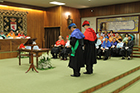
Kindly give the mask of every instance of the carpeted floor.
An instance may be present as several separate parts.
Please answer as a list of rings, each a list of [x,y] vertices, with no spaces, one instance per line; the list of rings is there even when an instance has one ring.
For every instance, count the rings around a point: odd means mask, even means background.
[[[68,61],[62,61],[59,59],[52,59],[51,61],[53,66],[55,66],[55,68],[54,69],[46,70],[39,70],[38,69],[39,73],[35,73],[37,72],[31,70],[27,73],[24,73],[28,70],[29,66],[28,62],[28,58],[26,58],[22,59],[22,64],[20,67],[18,64],[18,58],[12,58],[10,59],[6,59],[0,60],[0,93],[43,93],[41,92],[48,93],[78,93],[85,90],[90,88],[96,85],[108,80],[121,74],[127,71],[136,67],[140,66],[139,62],[139,58],[135,58],[131,60],[122,60],[119,58],[112,58],[106,61],[100,60],[97,61],[99,62],[95,65],[94,66],[94,74],[88,75],[86,75],[82,74],[85,70],[85,68],[82,68],[81,70],[81,77],[76,77],[78,78],[72,77],[70,77],[70,74],[72,74],[72,69],[71,69],[67,67],[68,63]]]

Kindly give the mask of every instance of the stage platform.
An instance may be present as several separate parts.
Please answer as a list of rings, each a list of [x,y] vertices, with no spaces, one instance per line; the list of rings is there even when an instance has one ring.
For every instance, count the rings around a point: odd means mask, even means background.
[[[112,58],[106,61],[100,60],[99,59],[96,65],[94,65],[94,73],[90,75],[86,75],[82,73],[85,72],[85,68],[82,68],[81,71],[81,77],[71,77],[72,71],[73,70],[68,67],[67,68],[68,63],[68,59],[67,61],[65,61],[58,59],[52,59],[51,61],[53,66],[55,66],[55,68],[54,69],[46,70],[39,70],[38,69],[39,73],[37,73],[34,71],[30,71],[27,73],[25,73],[29,67],[28,60],[29,62],[28,58],[26,58],[22,59],[22,63],[20,67],[18,64],[18,58],[6,59],[4,59],[0,60],[0,93],[42,93],[40,92],[49,93],[79,93],[84,92],[84,91],[94,87],[107,81],[136,68],[140,66],[140,63],[139,58],[134,58],[131,60],[121,60],[121,58],[119,57],[112,57]],[[96,93],[96,90],[95,92],[92,93]],[[101,92],[104,93],[106,92]]]

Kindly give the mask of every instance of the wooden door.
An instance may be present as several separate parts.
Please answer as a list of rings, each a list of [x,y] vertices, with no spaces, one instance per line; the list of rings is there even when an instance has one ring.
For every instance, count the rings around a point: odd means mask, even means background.
[[[54,45],[56,41],[57,41],[60,34],[60,27],[57,27],[53,28],[45,28],[45,37],[44,35],[45,41],[45,47],[47,48],[51,48],[51,45]]]

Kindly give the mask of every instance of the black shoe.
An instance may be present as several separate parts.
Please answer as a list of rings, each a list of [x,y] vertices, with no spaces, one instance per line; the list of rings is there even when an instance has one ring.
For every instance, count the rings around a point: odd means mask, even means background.
[[[122,59],[125,59],[123,56]]]
[[[62,60],[64,60],[64,58],[59,59]]]
[[[102,60],[107,60],[109,58],[105,58]]]
[[[68,59],[66,58],[64,58],[64,61]]]
[[[80,75],[71,75],[69,76],[76,77],[80,77]]]
[[[102,59],[103,58],[99,57],[98,60]]]
[[[92,74],[94,72],[83,72],[83,74]]]
[[[127,59],[130,60],[130,58]]]

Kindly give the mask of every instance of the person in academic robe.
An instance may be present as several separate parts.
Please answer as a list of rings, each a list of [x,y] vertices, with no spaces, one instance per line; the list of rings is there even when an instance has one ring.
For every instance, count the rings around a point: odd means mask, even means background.
[[[109,32],[108,37],[113,37],[111,36],[115,37],[115,33],[114,35],[113,30],[110,30],[110,34]]]
[[[122,39],[118,39],[118,41],[117,45],[115,49],[115,52],[116,56],[121,56],[120,53],[121,48],[122,49],[124,42],[123,44]]]
[[[60,54],[60,56],[62,56],[61,60],[67,60],[67,57],[71,50],[70,42],[69,37],[70,36],[66,36],[65,49],[64,47]]]
[[[26,38],[25,37],[24,32],[22,30],[19,34],[18,32],[18,37]]]
[[[15,35],[14,30],[11,29],[7,36],[8,37],[16,38],[15,37]]]
[[[85,29],[84,36],[85,36],[84,40],[85,48],[84,53],[84,57],[86,68],[86,72],[83,73],[86,74],[92,74],[93,72],[93,64],[96,64],[97,63],[96,56],[97,58],[97,53],[95,45],[97,41],[97,37],[95,31],[90,27],[90,23],[88,21],[84,21],[82,25]]]
[[[2,39],[6,39],[6,36],[5,36],[3,31],[0,31],[0,36]]]
[[[57,41],[56,42],[54,46],[51,50],[51,55],[52,53],[53,58],[57,58],[57,54],[60,52],[60,48],[62,48],[65,44],[65,42],[62,38],[62,36],[59,36],[59,40]]]
[[[116,56],[116,50],[115,52],[116,48],[117,42],[115,38],[114,37],[112,42],[111,40],[111,49],[110,53],[111,51],[111,56]]]
[[[103,35],[102,30],[99,30],[98,34],[97,32],[97,38],[100,38],[102,36],[103,38]]]
[[[128,33],[126,33],[125,36],[122,41],[123,42],[125,43],[128,39]]]
[[[108,39],[108,35],[107,37],[106,35],[105,40],[102,44],[101,47],[99,54],[99,59],[101,59],[101,55],[103,54],[104,58],[103,60],[107,60],[109,56],[111,44]]]
[[[118,39],[122,39],[122,36],[118,34],[120,33],[116,33],[115,36],[117,43],[118,41]]]
[[[121,56],[122,54],[122,59],[125,59],[125,56],[129,58],[127,59],[130,60],[130,54],[131,54],[133,50],[134,42],[135,41],[131,40],[132,38],[129,34],[128,39],[124,44],[123,47],[120,51]]]
[[[71,52],[70,58],[68,66],[73,69],[73,75],[70,76],[75,77],[79,77],[80,75],[80,68],[83,67],[84,67],[83,51],[84,41],[84,37],[85,37],[82,32],[78,29],[77,28],[76,24],[75,23],[71,23],[68,27],[72,32],[70,38]]]

